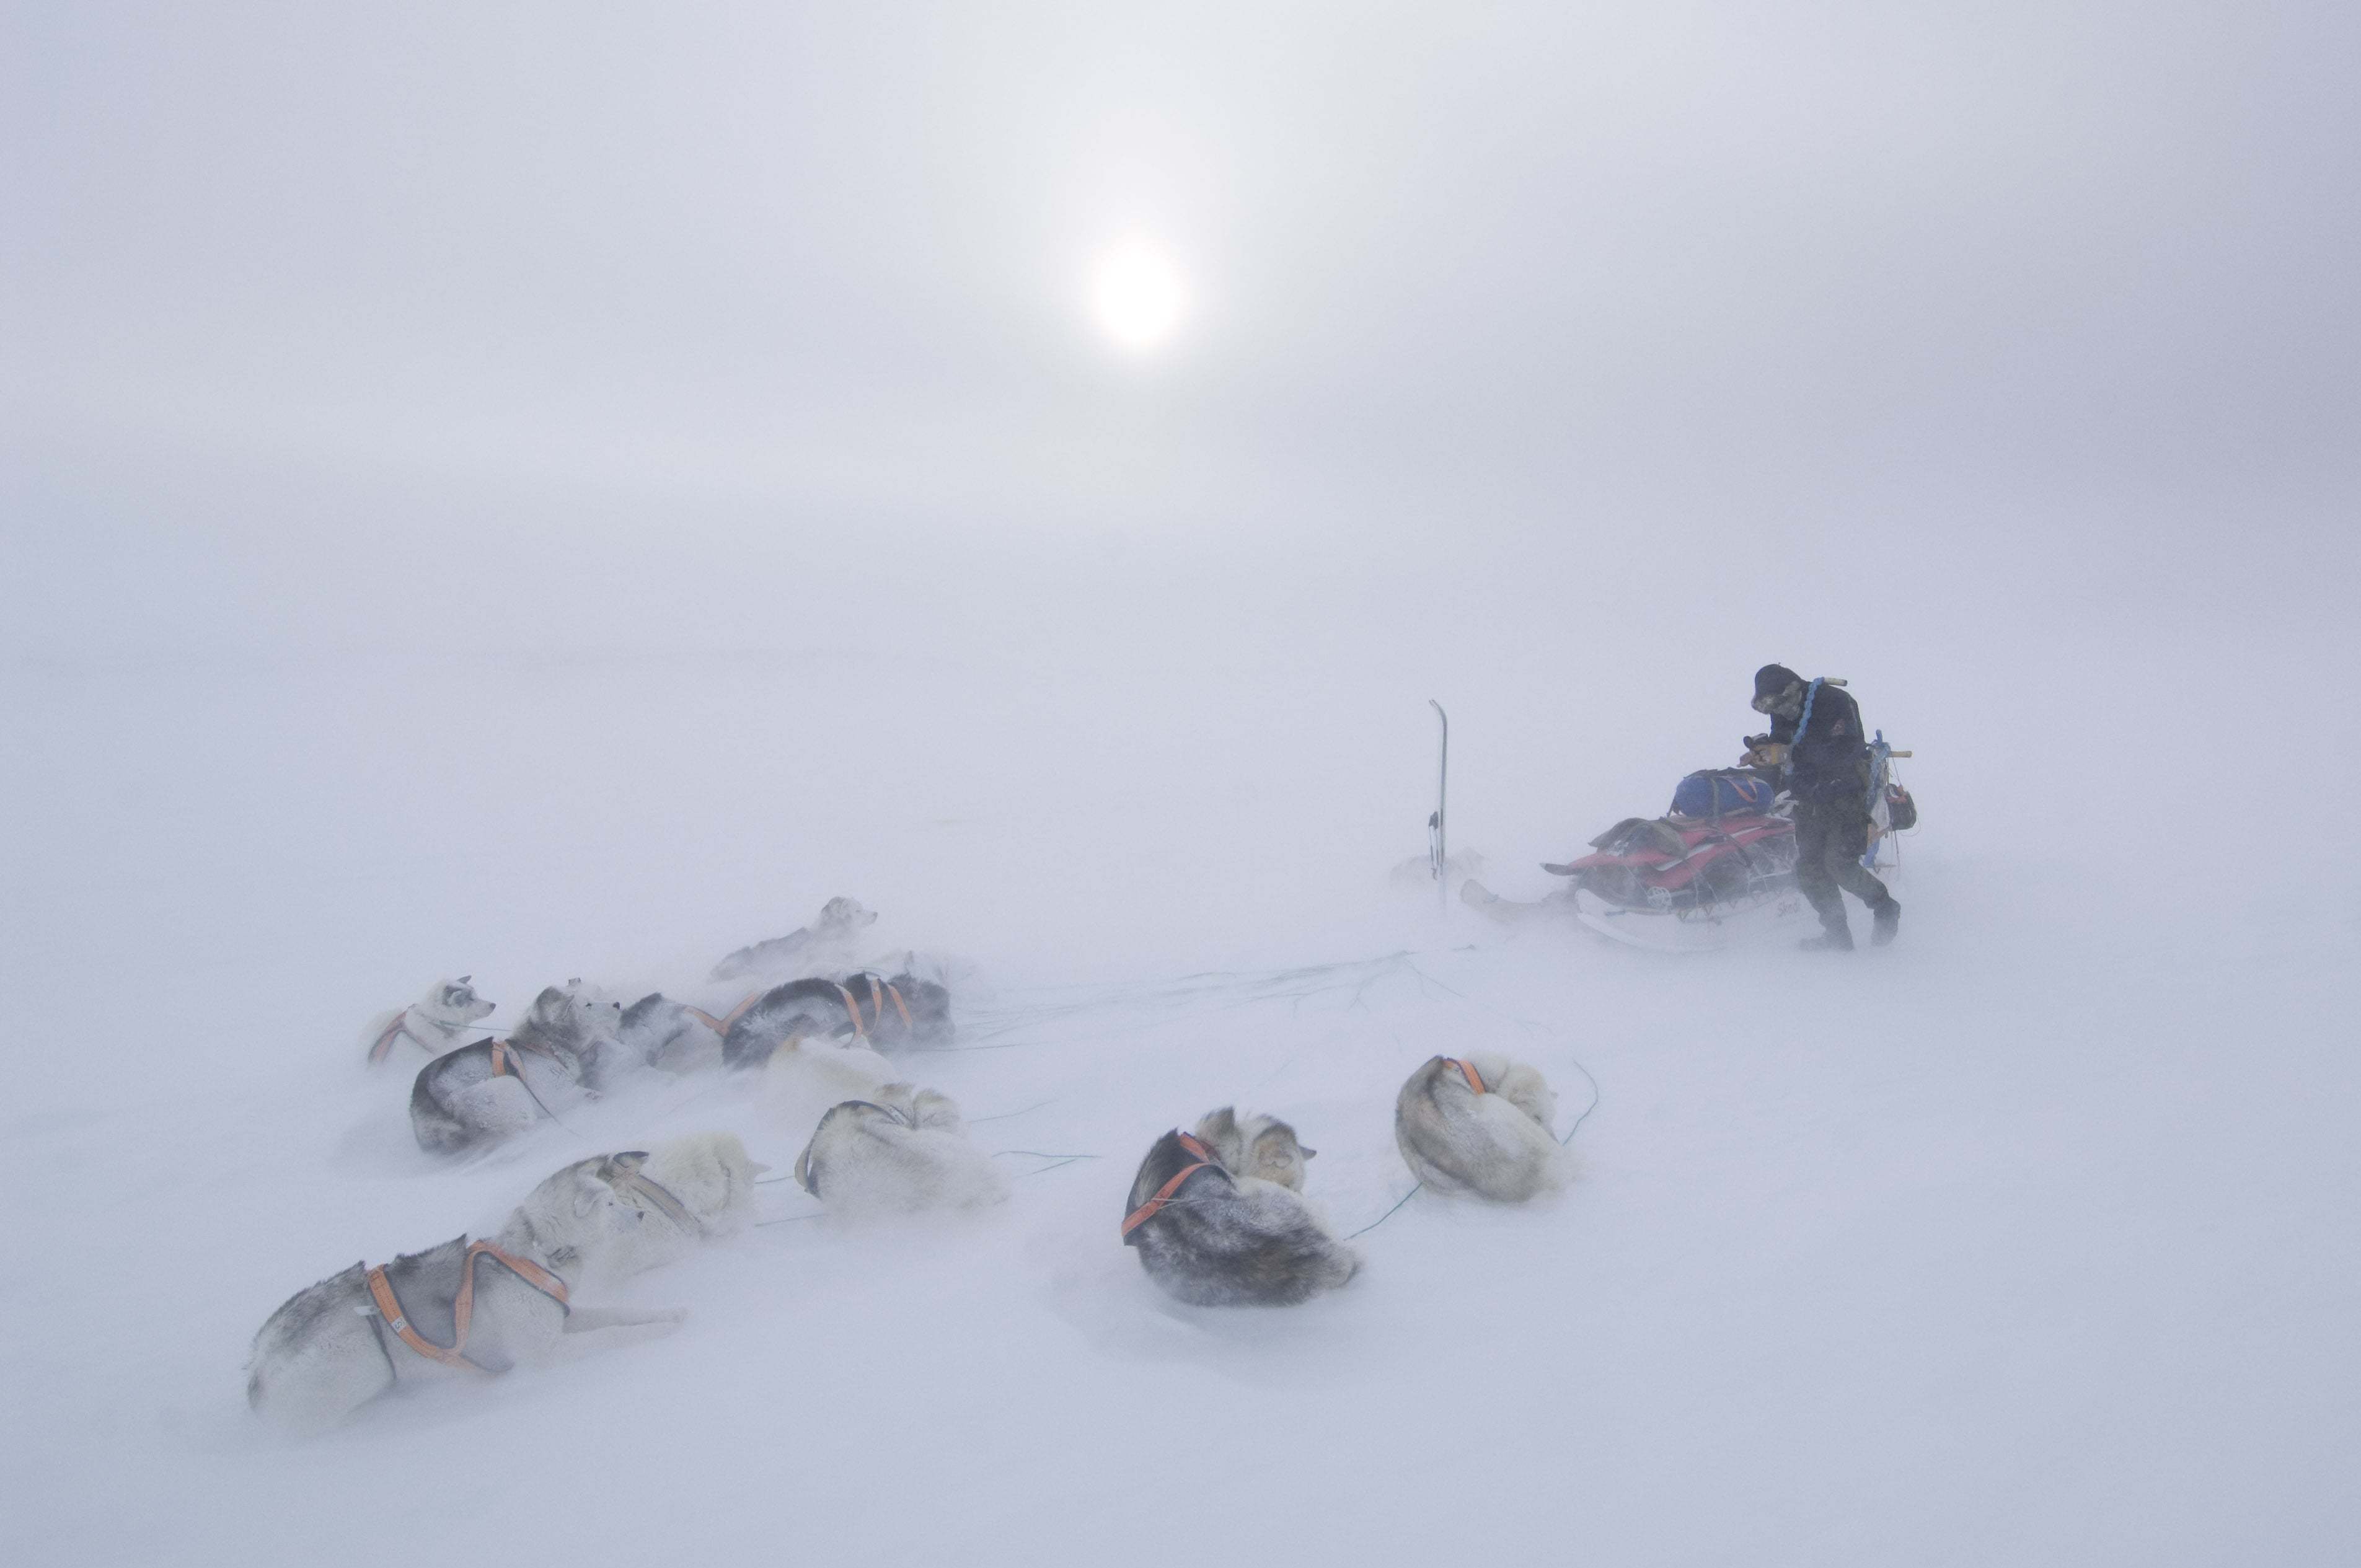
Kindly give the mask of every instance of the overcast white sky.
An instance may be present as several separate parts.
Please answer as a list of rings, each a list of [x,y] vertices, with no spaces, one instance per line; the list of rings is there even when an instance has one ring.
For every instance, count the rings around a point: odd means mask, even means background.
[[[582,592],[642,588],[648,535],[684,529],[716,569],[736,543],[839,560],[848,539],[953,536],[1022,564],[1118,539],[1180,542],[1249,571],[1274,537],[1368,551],[1555,552],[1563,564],[1684,539],[1834,553],[1977,532],[2062,552],[2208,559],[2229,541],[2339,550],[2356,489],[2361,10],[2323,4],[1290,5],[72,5],[16,3],[0,37],[0,529],[31,596],[18,634],[47,645],[87,636],[93,592],[178,627],[193,580],[267,598],[291,582],[335,598],[341,561],[382,588],[390,561],[477,542],[471,571],[523,590],[558,542],[597,556]],[[1127,236],[1160,245],[1190,280],[1190,313],[1166,349],[1121,353],[1086,314],[1092,258]]]

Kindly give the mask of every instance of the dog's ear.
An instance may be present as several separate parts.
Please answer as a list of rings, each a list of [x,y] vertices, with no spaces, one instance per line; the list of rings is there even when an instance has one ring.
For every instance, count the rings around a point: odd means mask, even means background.
[[[649,1157],[647,1151],[622,1151],[612,1156],[609,1163],[625,1173],[634,1173],[641,1169]]]
[[[458,983],[465,984],[472,983],[472,974],[464,974],[457,978]]]
[[[1307,1160],[1316,1156],[1318,1152],[1316,1149],[1298,1145],[1301,1157]]]

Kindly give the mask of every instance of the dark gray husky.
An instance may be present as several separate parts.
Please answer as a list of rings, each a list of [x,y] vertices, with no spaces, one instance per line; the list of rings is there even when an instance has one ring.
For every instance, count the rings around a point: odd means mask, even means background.
[[[410,1110],[419,1146],[432,1153],[453,1154],[484,1147],[514,1135],[554,1110],[555,1104],[597,1096],[622,1069],[639,1061],[617,1039],[621,1009],[615,1003],[587,994],[579,980],[544,989],[511,1037],[463,1047],[427,1064],[414,1080]]]
[[[1122,1241],[1138,1251],[1143,1268],[1160,1288],[1184,1302],[1198,1305],[1293,1305],[1349,1281],[1361,1264],[1357,1252],[1334,1235],[1320,1214],[1296,1192],[1273,1181],[1230,1172],[1206,1143],[1176,1130],[1157,1140],[1138,1170],[1127,1201]]]
[[[776,1047],[791,1037],[850,1036],[877,1049],[941,1045],[953,1037],[948,989],[906,972],[889,979],[873,973],[858,973],[841,981],[824,978],[801,979],[774,987],[742,1007],[731,1023],[722,1042],[724,1063],[734,1069],[764,1066]]]

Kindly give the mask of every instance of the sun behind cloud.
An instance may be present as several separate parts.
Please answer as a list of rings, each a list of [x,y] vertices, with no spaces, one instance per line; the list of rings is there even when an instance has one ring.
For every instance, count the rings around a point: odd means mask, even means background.
[[[1185,312],[1187,290],[1179,269],[1162,250],[1144,242],[1127,242],[1101,255],[1093,271],[1091,295],[1093,313],[1113,341],[1128,349],[1143,351],[1159,346],[1171,336]]]

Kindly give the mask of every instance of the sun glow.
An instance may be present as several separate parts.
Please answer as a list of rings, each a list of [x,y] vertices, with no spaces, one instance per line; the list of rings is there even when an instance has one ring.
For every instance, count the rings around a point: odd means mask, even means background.
[[[1165,255],[1145,245],[1128,244],[1101,257],[1093,275],[1092,291],[1093,310],[1104,330],[1120,345],[1136,350],[1154,348],[1168,339],[1178,324],[1185,304],[1185,289],[1179,270]]]

